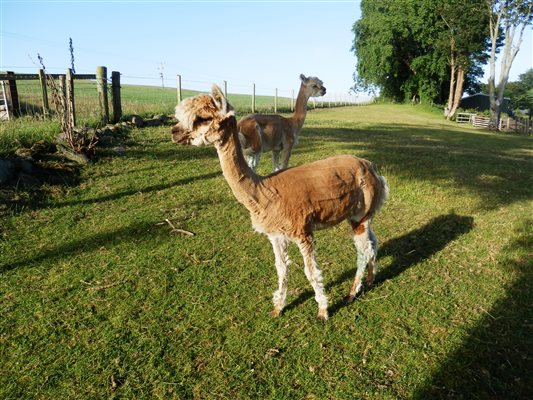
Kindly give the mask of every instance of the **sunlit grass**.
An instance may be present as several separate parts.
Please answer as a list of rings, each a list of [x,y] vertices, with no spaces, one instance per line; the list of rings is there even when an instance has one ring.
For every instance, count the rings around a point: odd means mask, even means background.
[[[315,321],[317,307],[297,250],[291,247],[288,308],[279,319],[270,318],[271,296],[277,281],[269,240],[252,231],[247,211],[236,202],[221,173],[215,149],[173,146],[168,127],[136,129],[124,139],[125,156],[116,155],[110,147],[102,148],[96,160],[82,171],[81,182],[74,186],[44,186],[41,201],[12,209],[0,221],[1,315],[0,324],[0,397],[8,399],[33,398],[235,398],[397,399],[402,398],[529,398],[533,384],[529,368],[532,354],[531,225],[532,189],[531,138],[478,131],[443,121],[441,116],[415,107],[394,104],[311,111],[289,165],[297,165],[335,154],[353,154],[370,158],[390,183],[391,198],[372,224],[381,243],[378,284],[349,306],[342,303],[355,273],[355,253],[346,224],[316,234],[318,256],[330,300],[331,318],[325,325]],[[174,234],[166,219],[176,227],[193,232],[194,236]],[[29,133],[42,128],[26,121],[19,127]],[[260,166],[260,173],[269,173],[271,166],[267,155]]]

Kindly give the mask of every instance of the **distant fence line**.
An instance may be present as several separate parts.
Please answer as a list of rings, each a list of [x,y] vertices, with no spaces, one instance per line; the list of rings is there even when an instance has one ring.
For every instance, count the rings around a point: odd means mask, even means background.
[[[529,118],[520,118],[502,117],[500,120],[498,130],[501,131],[513,131],[530,135],[533,133],[533,125]],[[471,113],[458,113],[456,119],[457,123],[471,123],[475,127],[489,128],[491,119],[488,117]]]
[[[51,79],[58,81],[58,85],[59,95],[64,103],[63,108],[68,111],[68,117],[76,124],[74,85],[74,80],[92,80],[96,81],[97,94],[99,102],[101,119],[105,123],[111,121],[109,112],[107,68],[103,66],[98,66],[95,74],[74,74],[71,68],[67,69],[66,74],[47,74],[44,69],[40,69],[38,74],[24,74],[8,71],[5,73],[0,73],[0,79],[3,83],[1,88],[6,100],[5,106],[7,115],[11,114],[15,117],[22,116],[17,85],[17,81],[38,80],[40,84],[42,108],[43,116],[46,117],[50,115],[50,111],[48,91],[49,87],[47,81]],[[111,83],[113,122],[118,122],[122,116],[122,112],[120,90],[120,72],[113,71],[111,77]]]
[[[367,105],[372,104],[374,100],[368,100],[364,102],[357,102],[354,100],[345,98],[343,99],[338,99],[334,98],[333,100],[330,98],[326,100],[322,98],[311,98],[310,101],[313,107],[314,108],[337,107],[359,105]],[[251,97],[251,112],[255,113],[257,108],[256,105],[256,84],[252,83],[249,94]],[[179,73],[176,78],[177,98],[178,103],[182,100],[182,77]],[[278,88],[274,88],[274,112],[278,113]],[[291,93],[290,102],[290,110],[294,112],[295,102],[296,100],[294,88]],[[226,97],[228,96],[228,80],[223,80],[223,90]]]
[[[33,100],[32,107],[43,110],[37,113],[45,117],[51,116],[49,101],[49,89],[48,80],[52,79],[59,82],[58,86],[63,98],[72,103],[63,105],[72,121],[76,122],[76,111],[74,91],[74,80],[87,80],[96,82],[95,99],[98,98],[99,117],[103,123],[118,122],[122,116],[121,83],[121,73],[117,71],[112,71],[110,80],[108,79],[106,66],[98,66],[95,74],[76,74],[69,68],[65,74],[49,74],[41,68],[37,74],[23,73],[16,73],[12,71],[0,73],[1,91],[5,98],[5,115],[16,117],[23,115],[17,87],[17,81],[39,81],[39,94],[32,93]],[[352,99],[325,98],[312,98],[309,102],[310,108],[323,108],[371,104],[373,100],[358,103]],[[279,110],[279,100],[283,99],[286,105],[290,100],[290,110],[294,111],[296,97],[293,89],[291,97],[278,97],[278,91],[276,87],[273,98],[273,110],[276,114]],[[256,86],[253,82],[250,92],[251,102],[245,107],[253,112],[257,111],[257,103]],[[183,100],[182,81],[182,76],[178,74],[176,78],[176,102]],[[228,81],[224,80],[222,84],[225,95],[228,96]],[[0,96],[0,108],[2,107],[1,100],[3,96]],[[111,96],[111,109],[108,103]],[[161,82],[164,89],[164,82],[162,78]],[[38,107],[34,103],[39,103]]]

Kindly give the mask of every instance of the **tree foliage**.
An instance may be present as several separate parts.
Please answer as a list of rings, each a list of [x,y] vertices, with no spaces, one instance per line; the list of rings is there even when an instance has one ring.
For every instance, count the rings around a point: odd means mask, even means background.
[[[362,18],[353,25],[354,39],[352,48],[358,59],[357,68],[354,77],[356,88],[369,89],[378,88],[383,96],[399,101],[415,98],[425,101],[445,103],[450,93],[454,94],[456,90],[455,82],[460,79],[458,100],[461,96],[464,85],[467,88],[476,82],[478,76],[482,75],[481,65],[486,61],[485,52],[488,35],[488,20],[484,0],[474,0],[467,2],[460,0],[385,0],[379,1],[363,0],[361,4]]]
[[[519,80],[515,82],[509,82],[506,86],[503,96],[511,98],[510,105],[514,112],[521,111],[526,111],[531,118],[533,107],[533,68],[518,76]]]

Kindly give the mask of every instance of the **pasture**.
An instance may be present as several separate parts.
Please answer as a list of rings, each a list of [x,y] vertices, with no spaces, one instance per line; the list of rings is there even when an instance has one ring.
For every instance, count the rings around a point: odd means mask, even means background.
[[[355,252],[347,223],[316,234],[317,252],[330,302],[330,320],[324,324],[315,320],[316,304],[297,249],[292,246],[287,307],[280,318],[270,318],[271,296],[277,285],[272,249],[266,237],[253,232],[246,209],[237,203],[222,176],[214,148],[180,147],[171,143],[169,126],[132,130],[124,140],[125,153],[121,156],[104,146],[95,161],[84,168],[74,182],[45,186],[37,198],[21,192],[19,201],[0,216],[0,397],[4,399],[89,399],[94,398],[159,399],[418,399],[439,398],[478,399],[533,397],[532,199],[533,195],[531,138],[476,130],[445,121],[439,112],[406,105],[377,104],[369,106],[311,110],[289,165],[297,165],[335,154],[352,154],[372,160],[390,184],[391,197],[372,225],[381,244],[376,285],[349,305],[342,304],[355,274]],[[267,174],[271,166],[268,153],[263,158],[258,172]],[[172,227],[192,232],[194,236],[173,231]]]

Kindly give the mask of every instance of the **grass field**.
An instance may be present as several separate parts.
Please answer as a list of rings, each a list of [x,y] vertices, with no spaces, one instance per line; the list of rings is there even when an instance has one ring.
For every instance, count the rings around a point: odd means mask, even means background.
[[[0,124],[0,156],[12,153],[20,146],[29,146],[37,140],[42,139],[52,140],[61,128],[57,119],[41,119],[43,112],[40,85],[39,81],[22,80],[17,83],[22,118],[15,119]],[[173,115],[177,100],[177,93],[175,88],[160,88],[151,86],[123,85],[121,89],[121,102],[123,115],[137,114],[146,117],[151,117],[155,114]],[[75,101],[77,125],[81,126],[86,125],[95,127],[101,124],[100,108],[95,81],[75,80]],[[233,94],[229,93],[228,98],[239,114],[247,114],[251,112],[252,96],[243,94]],[[264,96],[256,95],[255,102],[257,112],[268,113],[274,112],[275,97],[271,96]],[[291,112],[291,98],[278,97],[277,104],[278,112]],[[182,89],[182,98],[190,97],[200,93],[196,91]],[[51,111],[55,110],[49,89],[48,95]],[[328,102],[323,105],[335,107],[345,103]],[[110,113],[112,117],[111,94],[109,91]]]
[[[331,155],[348,153],[371,159],[388,179],[392,197],[372,224],[381,243],[377,284],[349,306],[342,303],[355,273],[355,252],[346,223],[316,234],[317,251],[331,305],[328,323],[315,321],[317,308],[296,248],[291,248],[288,307],[279,319],[270,318],[271,294],[278,285],[269,241],[252,230],[247,211],[237,203],[222,176],[214,148],[181,147],[170,143],[170,127],[135,129],[124,139],[125,155],[115,155],[112,146],[102,148],[96,160],[82,170],[75,184],[45,185],[39,198],[22,199],[0,217],[0,398],[7,399],[134,399],[435,399],[524,399],[533,397],[532,183],[532,138],[479,131],[444,121],[438,113],[406,105],[376,105],[310,111],[290,165],[298,165]],[[174,234],[166,219],[178,228],[193,232],[194,236]],[[269,172],[269,156],[264,156],[259,172]]]
[[[172,114],[176,104],[177,96],[176,88],[160,88],[152,86],[130,85],[121,85],[121,98],[123,113],[127,114],[152,115],[154,109],[166,114]],[[75,80],[75,87],[76,111],[81,123],[93,123],[98,120],[100,114],[96,82],[85,80]],[[42,114],[42,105],[40,85],[39,81],[27,80],[19,80],[17,86],[22,114],[27,115]],[[229,99],[238,112],[251,112],[252,96],[245,94],[230,94]],[[255,101],[257,112],[273,112],[275,100],[273,96],[257,95]],[[290,111],[291,103],[291,98],[279,96],[278,101],[278,112]],[[186,98],[197,94],[200,92],[182,89],[182,97]],[[50,93],[48,93],[50,106],[53,107]],[[112,96],[109,85],[109,102]]]

